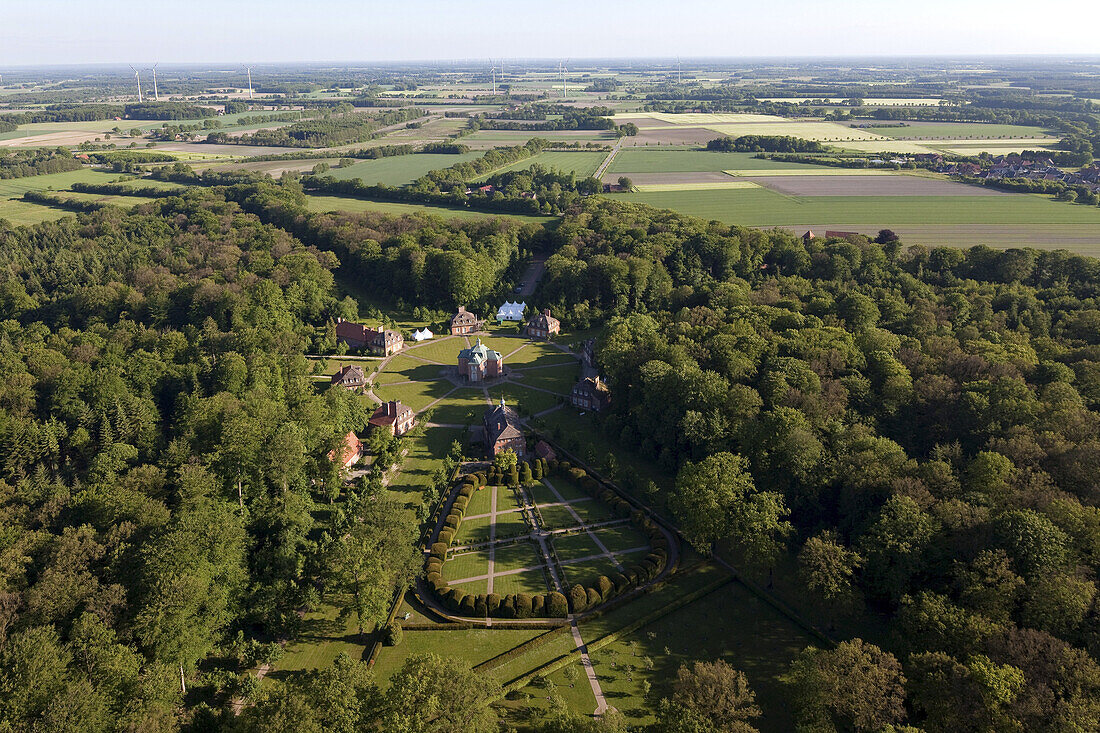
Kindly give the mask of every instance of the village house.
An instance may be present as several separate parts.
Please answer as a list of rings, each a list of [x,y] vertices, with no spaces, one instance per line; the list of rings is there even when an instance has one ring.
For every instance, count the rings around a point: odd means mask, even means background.
[[[499,454],[507,450],[511,450],[521,459],[526,458],[526,442],[520,424],[518,416],[512,408],[507,407],[502,397],[499,405],[493,407],[486,411],[484,418],[484,426],[488,457],[493,459]]]
[[[381,356],[388,356],[401,350],[404,345],[403,336],[397,331],[382,329],[375,329],[338,318],[336,325],[336,334],[338,339],[354,349],[368,349],[371,353]]]
[[[407,433],[413,426],[415,422],[415,414],[410,408],[398,401],[390,401],[384,403],[377,408],[368,422],[373,427],[390,431],[395,437],[400,437]]]
[[[461,350],[458,355],[458,374],[472,382],[478,382],[488,379],[503,376],[504,372],[503,357],[499,352],[489,349],[478,339],[473,347]]]
[[[453,335],[465,335],[480,330],[481,324],[476,315],[466,310],[465,306],[459,306],[458,312],[453,315],[450,320],[450,333]]]
[[[367,382],[366,376],[362,368],[357,365],[347,365],[342,367],[331,377],[331,386],[340,386],[353,391],[359,390],[365,386]]]
[[[549,309],[544,309],[530,320],[526,327],[526,333],[530,338],[547,339],[554,335],[557,335],[560,331],[560,321],[552,317]]]
[[[341,446],[336,450],[329,451],[327,458],[331,461],[338,461],[345,468],[349,468],[358,462],[363,455],[363,444],[354,432],[349,432],[345,437]]]
[[[602,411],[606,409],[610,402],[610,391],[599,376],[581,379],[573,388],[570,397],[572,406],[582,410]]]

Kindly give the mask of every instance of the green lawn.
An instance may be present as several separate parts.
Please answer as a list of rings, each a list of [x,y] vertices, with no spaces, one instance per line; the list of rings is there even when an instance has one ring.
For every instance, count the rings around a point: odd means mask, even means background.
[[[594,667],[609,703],[623,711],[634,725],[653,722],[641,696],[643,679],[651,682],[653,698],[669,694],[668,684],[681,664],[719,658],[746,674],[765,716],[754,723],[764,733],[793,730],[788,693],[778,681],[800,649],[815,642],[796,625],[738,583],[730,583],[628,636],[592,653]],[[646,669],[646,656],[652,661],[653,669]]]
[[[478,151],[457,155],[433,154],[416,154],[388,157],[370,160],[359,160],[347,168],[333,167],[325,174],[340,180],[360,179],[366,185],[381,184],[395,186],[408,183],[430,171],[446,168],[461,162],[472,160],[481,156]]]
[[[465,512],[466,516],[474,516],[489,513],[491,508],[491,494],[493,487],[486,486],[474,491],[469,501]],[[502,490],[498,488],[498,494]]]
[[[542,224],[554,220],[550,217],[509,214],[498,214],[461,208],[455,208],[395,202],[373,201],[347,197],[319,195],[307,195],[307,206],[309,210],[316,212],[343,211],[352,213],[370,211],[398,216],[407,215],[431,215],[446,219],[482,219],[503,218],[521,222]]]
[[[541,367],[560,364],[579,363],[576,357],[562,351],[554,345],[544,342],[529,342],[519,350],[511,354],[506,361],[508,365],[517,368]],[[502,347],[511,352],[516,350],[516,345]]]
[[[601,554],[602,552],[592,539],[587,532],[583,531],[567,535],[554,537],[552,541],[559,561],[564,562],[578,558]]]
[[[586,524],[595,523],[611,519],[616,518],[615,513],[605,504],[599,501],[594,500],[572,503],[570,506],[581,518]]]
[[[561,395],[569,395],[580,377],[581,373],[580,364],[576,362],[550,367],[530,370],[514,376],[518,384],[551,391]]]
[[[453,581],[469,577],[474,577],[486,574],[489,557],[488,549],[460,553],[445,562],[443,574],[448,580]]]
[[[474,666],[505,652],[545,632],[541,629],[525,630],[478,629],[439,631],[429,630],[405,631],[401,645],[394,647],[384,647],[378,656],[373,669],[377,680],[385,684],[396,670],[401,667],[409,656],[420,653],[432,653],[457,659]]]
[[[471,345],[479,340],[490,349],[497,351],[505,357],[504,361],[506,366],[512,366],[511,354],[519,349],[524,347],[525,339],[519,336],[493,335],[486,336],[482,335],[470,338]],[[496,315],[494,311],[491,315]]]
[[[433,421],[442,424],[473,425],[480,425],[484,414],[488,408],[483,392],[479,389],[462,388],[452,393],[434,408]]]
[[[589,497],[588,493],[584,491],[568,477],[560,474],[552,476],[548,479],[556,492],[551,491],[549,495],[553,497],[552,501],[558,501],[562,500],[569,501]],[[557,499],[555,495],[560,495],[563,499]]]
[[[556,395],[530,389],[511,383],[502,383],[489,388],[490,398],[494,404],[498,404],[503,396],[509,406],[516,408],[521,415],[533,415],[551,408],[559,404],[560,398]]]
[[[412,348],[407,349],[408,353],[427,359],[449,365],[456,365],[458,352],[466,347],[464,339],[460,337],[451,337],[441,338],[437,338]]]
[[[544,571],[540,569],[500,576],[494,576],[493,585],[493,592],[500,595],[525,593],[530,594],[540,594],[548,592],[548,588]]]
[[[496,521],[497,527],[496,532],[498,538],[520,535],[529,532],[530,529],[520,512],[514,512],[503,515],[497,515]]]
[[[557,529],[578,526],[578,522],[565,506],[550,506],[546,507],[541,507],[539,511],[542,517],[544,527],[548,529]]]
[[[594,529],[593,532],[609,551],[618,552],[649,545],[648,539],[638,530],[629,523],[609,527]]]
[[[417,382],[409,384],[381,385],[374,388],[374,394],[383,401],[397,400],[402,402],[417,412],[423,410],[431,403],[444,396],[454,388],[451,383],[440,380],[438,381]],[[435,368],[430,365],[426,365],[430,368]]]
[[[329,667],[340,653],[347,653],[354,661],[364,658],[366,646],[358,636],[358,624],[353,614],[342,622],[337,619],[338,611],[334,605],[323,605],[316,611],[307,613],[304,618],[304,630],[295,641],[288,645],[285,653],[276,664],[273,676],[278,677],[282,673]],[[368,634],[374,627],[365,628]]]
[[[531,540],[524,540],[511,545],[502,545],[495,548],[494,566],[496,572],[536,566],[542,564],[542,559],[538,552],[536,543]]]
[[[542,504],[555,503],[559,500],[548,487],[541,483],[532,483],[526,487],[527,492],[535,504]]]
[[[605,556],[578,563],[567,563],[562,565],[562,569],[565,574],[565,583],[569,585],[580,584],[588,586],[595,585],[595,581],[601,576],[610,576],[619,571],[619,567],[610,559]],[[625,567],[633,561],[630,556],[622,556],[617,560]]]
[[[426,428],[422,437],[414,439],[405,438],[401,439],[402,448],[410,452],[405,458],[401,471],[388,484],[387,489],[390,495],[414,506],[423,503],[423,491],[432,485],[432,475],[442,466],[442,460],[449,451],[454,441],[462,439],[463,435],[461,430],[438,427]]]
[[[340,369],[345,366],[352,365],[359,365],[368,376],[372,373],[379,363],[381,359],[373,359],[369,360],[363,359],[341,359],[337,357],[330,357],[322,360],[316,359],[308,359],[312,363],[317,363],[323,361],[324,365],[320,373],[327,376],[332,376]]]
[[[399,354],[391,359],[386,365],[384,370],[377,375],[374,380],[376,384],[389,384],[406,381],[418,381],[427,382],[439,380],[442,367],[438,365],[424,362],[403,354]]]
[[[727,170],[813,170],[821,167],[810,164],[788,163],[756,158],[754,153],[729,153],[688,150],[666,150],[646,148],[625,148],[617,154],[607,173],[619,174],[642,173],[707,172],[719,172]]]
[[[464,519],[454,540],[455,545],[473,544],[487,541],[490,537],[491,518],[486,516],[481,518],[473,519]]]

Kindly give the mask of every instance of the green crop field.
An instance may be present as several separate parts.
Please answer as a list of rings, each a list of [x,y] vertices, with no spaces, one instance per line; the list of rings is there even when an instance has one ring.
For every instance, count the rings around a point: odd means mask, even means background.
[[[613,160],[608,172],[618,174],[690,172],[720,172],[728,170],[815,170],[821,167],[808,164],[787,163],[753,157],[756,153],[732,153],[686,150],[665,150],[645,148],[628,148],[620,151]]]
[[[447,219],[481,219],[502,218],[524,222],[530,222],[542,224],[550,220],[550,217],[507,214],[497,214],[466,209],[394,202],[372,201],[348,197],[317,195],[307,195],[307,207],[314,212],[344,211],[353,213],[369,211],[399,216],[404,215],[432,215]]]
[[[410,182],[430,171],[449,167],[455,164],[480,157],[480,153],[471,152],[459,155],[429,154],[416,154],[387,157],[378,159],[357,161],[347,168],[333,167],[326,173],[340,180],[348,180],[358,178],[368,185],[382,184],[395,186]]]
[[[1097,252],[1100,244],[1100,207],[1077,205],[1054,201],[1045,196],[1018,194],[999,196],[925,196],[917,197],[833,196],[791,197],[764,189],[750,190],[622,194],[622,199],[727,223],[758,227],[786,226],[823,228],[874,233],[883,228],[893,229],[904,237],[909,233],[908,243],[958,245],[982,243],[998,246],[1068,247],[1086,254]]]

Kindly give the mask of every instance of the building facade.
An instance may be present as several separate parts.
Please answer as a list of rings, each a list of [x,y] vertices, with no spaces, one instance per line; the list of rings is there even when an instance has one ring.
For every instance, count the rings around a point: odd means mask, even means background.
[[[572,389],[570,399],[573,406],[582,410],[601,411],[607,409],[610,403],[610,392],[599,376],[581,379]]]
[[[329,452],[328,457],[330,461],[339,461],[340,465],[345,468],[349,468],[360,460],[363,454],[363,444],[354,432],[349,432],[345,437],[341,445],[338,449]]]
[[[526,333],[529,337],[537,339],[548,339],[560,333],[560,321],[552,316],[549,309],[544,309],[530,320],[526,327]]]
[[[366,386],[367,382],[366,376],[362,368],[357,365],[347,365],[342,367],[331,377],[331,386],[340,386],[353,391],[358,390]]]
[[[404,345],[403,336],[397,331],[385,329],[375,329],[339,318],[336,324],[336,334],[338,339],[354,349],[368,349],[371,353],[381,356],[388,356],[401,350]]]
[[[493,458],[507,450],[511,450],[521,459],[526,458],[526,440],[523,434],[518,416],[512,408],[507,407],[502,396],[500,403],[486,411],[483,419],[488,457]]]
[[[403,436],[415,425],[415,413],[408,407],[398,401],[388,401],[377,408],[368,422],[373,427],[389,431],[397,437]]]
[[[459,306],[458,312],[453,315],[450,320],[450,333],[453,335],[464,335],[472,333],[479,330],[481,324],[476,315],[466,310],[465,306]]]
[[[478,340],[474,346],[460,351],[458,357],[458,374],[471,382],[480,382],[484,380],[504,376],[503,356],[499,352],[489,349]]]

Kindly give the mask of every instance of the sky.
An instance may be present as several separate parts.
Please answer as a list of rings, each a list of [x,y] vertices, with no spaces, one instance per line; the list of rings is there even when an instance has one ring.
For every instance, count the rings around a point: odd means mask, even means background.
[[[721,58],[795,56],[905,56],[1053,54],[1100,54],[1095,28],[1100,27],[1100,4],[1091,0],[752,0],[552,0],[537,3],[530,0],[293,0],[0,0],[0,66],[101,63],[189,63],[364,62],[504,58]]]

